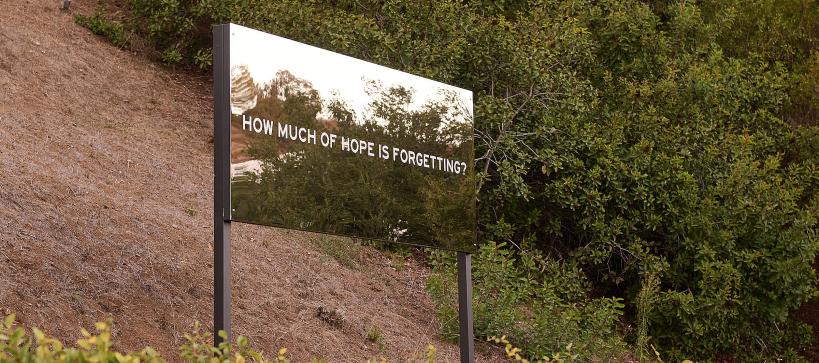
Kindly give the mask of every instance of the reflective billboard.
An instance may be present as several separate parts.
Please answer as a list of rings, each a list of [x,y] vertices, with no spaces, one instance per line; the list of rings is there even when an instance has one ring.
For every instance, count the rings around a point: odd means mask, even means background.
[[[215,61],[215,97],[230,97],[219,106],[230,109],[229,126],[219,127],[217,118],[216,136],[229,140],[221,157],[230,164],[224,178],[229,178],[229,210],[224,218],[234,221],[380,240],[468,252],[474,251],[476,232],[472,93],[466,90],[230,23],[224,46],[228,60]],[[221,87],[227,87],[229,92],[217,92]]]

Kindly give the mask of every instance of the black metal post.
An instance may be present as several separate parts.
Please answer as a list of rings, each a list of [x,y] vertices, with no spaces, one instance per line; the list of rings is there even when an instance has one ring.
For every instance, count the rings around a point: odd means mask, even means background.
[[[224,330],[228,335],[229,342],[231,331],[231,273],[230,228],[231,224],[230,203],[230,162],[229,158],[230,138],[230,114],[229,93],[230,89],[229,60],[229,25],[217,25],[213,30],[213,66],[214,78],[213,85],[214,107],[214,262],[214,344],[218,345],[222,340],[218,333]]]
[[[475,363],[474,346],[474,336],[473,321],[472,298],[471,258],[470,253],[461,252],[457,252],[458,278],[458,299],[460,332],[459,338],[460,348],[460,359],[461,363]]]
[[[228,340],[230,339],[231,329],[231,311],[230,307],[231,303],[230,248],[230,227],[231,225],[229,221],[215,221],[214,244],[214,342],[216,346],[224,340],[218,335],[219,331],[225,331],[228,335]]]

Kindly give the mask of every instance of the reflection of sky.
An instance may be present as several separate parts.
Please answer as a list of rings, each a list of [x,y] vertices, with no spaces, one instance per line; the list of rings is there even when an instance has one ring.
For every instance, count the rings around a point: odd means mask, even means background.
[[[430,100],[441,99],[440,90],[452,91],[459,95],[471,122],[472,116],[472,92],[449,85],[321,49],[231,23],[230,27],[231,33],[231,66],[242,64],[247,66],[256,83],[263,84],[273,79],[279,70],[289,70],[295,77],[310,81],[323,100],[340,98],[359,116],[364,115],[371,98],[365,93],[365,81],[370,80],[379,80],[385,88],[400,85],[413,91],[413,103],[409,105],[409,110],[418,110]]]

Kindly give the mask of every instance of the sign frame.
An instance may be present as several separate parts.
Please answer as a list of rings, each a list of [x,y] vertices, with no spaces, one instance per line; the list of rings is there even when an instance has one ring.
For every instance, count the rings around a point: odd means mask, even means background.
[[[214,127],[213,131],[214,149],[214,193],[213,197],[214,205],[214,253],[213,258],[214,278],[213,329],[215,346],[226,340],[218,333],[223,332],[229,342],[231,338],[231,304],[232,300],[231,263],[231,197],[230,122],[231,116],[230,93],[231,80],[230,71],[230,52],[231,24],[220,24],[213,27],[213,106]],[[457,256],[458,278],[458,303],[460,330],[459,342],[460,348],[460,362],[471,363],[475,362],[474,349],[474,337],[472,300],[471,253],[458,251]]]

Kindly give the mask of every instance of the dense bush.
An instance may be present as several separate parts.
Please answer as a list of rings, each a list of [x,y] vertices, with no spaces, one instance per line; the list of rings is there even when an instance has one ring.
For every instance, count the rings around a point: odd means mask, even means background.
[[[477,301],[478,332],[500,334],[507,328],[517,340],[543,351],[561,347],[526,333],[526,327],[542,323],[564,324],[564,313],[579,314],[581,324],[565,328],[578,338],[584,329],[602,327],[581,322],[595,313],[585,306],[612,308],[614,302],[626,299],[625,321],[647,327],[643,334],[625,333],[641,347],[655,345],[664,357],[710,359],[730,356],[744,361],[793,357],[805,328],[788,320],[789,313],[816,294],[813,263],[818,249],[817,229],[819,173],[817,120],[817,2],[808,0],[712,1],[507,1],[310,1],[172,0],[166,1],[130,0],[129,29],[175,59],[207,65],[211,24],[230,21],[471,89],[476,92],[477,166],[481,172],[479,204],[481,240],[506,242],[505,248],[480,252],[496,270],[476,273],[476,285],[488,302]],[[565,266],[542,272],[531,280],[545,283],[579,270],[568,286],[588,285],[578,294],[551,301],[533,281],[509,289],[496,284],[532,270],[527,266],[542,257],[543,266]],[[501,318],[491,316],[504,299],[513,299]],[[590,292],[605,299],[589,299]]]
[[[626,346],[617,333],[618,320],[623,312],[622,298],[601,298],[591,299],[587,297],[591,285],[576,266],[545,259],[537,252],[528,253],[517,258],[513,252],[502,244],[488,242],[482,246],[473,261],[475,332],[477,336],[486,337],[508,335],[510,343],[523,349],[530,358],[556,355],[571,356],[578,361],[619,360],[627,355]],[[455,266],[451,253],[432,251],[431,256],[435,269],[428,281],[427,289],[438,306],[438,318],[443,324],[444,337],[454,340],[458,337],[459,326],[456,301],[457,289]]]

